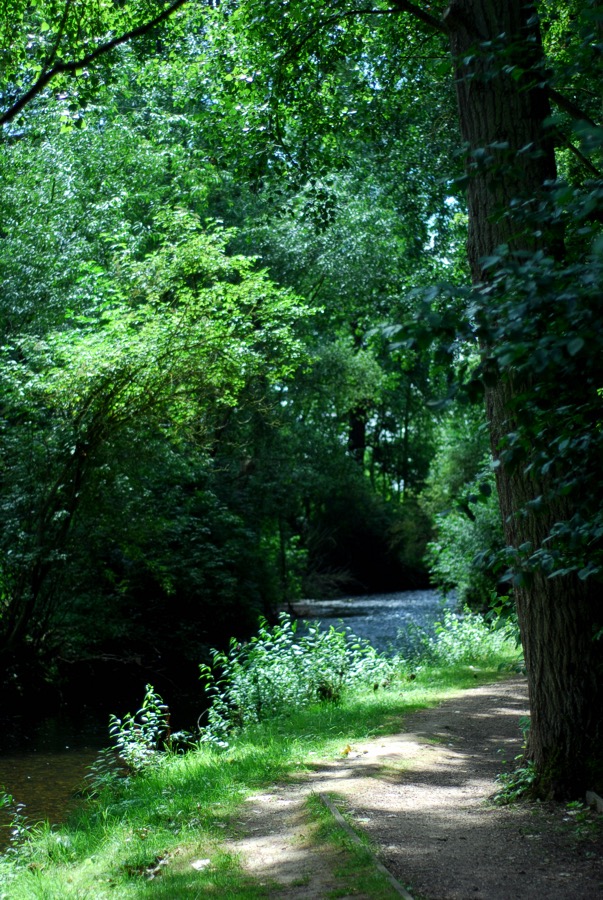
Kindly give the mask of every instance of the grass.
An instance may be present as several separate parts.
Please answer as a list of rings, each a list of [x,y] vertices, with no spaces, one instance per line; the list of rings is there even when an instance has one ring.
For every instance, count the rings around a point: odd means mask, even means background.
[[[220,897],[244,900],[274,896],[274,887],[251,881],[237,858],[221,849],[224,838],[232,835],[231,824],[244,798],[258,789],[308,772],[318,759],[339,756],[347,743],[401,730],[405,716],[454,696],[466,688],[500,678],[503,671],[509,672],[518,653],[511,642],[491,651],[478,668],[466,663],[421,665],[412,681],[405,675],[383,687],[367,686],[346,692],[339,702],[314,703],[306,708],[293,708],[289,715],[249,725],[232,739],[226,750],[205,744],[180,756],[165,754],[158,764],[132,779],[112,785],[78,811],[67,824],[59,828],[35,827],[21,844],[0,860],[0,900],[131,900]],[[358,867],[370,881],[368,861],[360,859],[357,849],[349,849],[346,865]],[[376,881],[366,893],[375,898],[385,897]],[[195,870],[192,862],[210,859],[210,863]]]
[[[374,855],[367,837],[362,833],[355,832],[359,842],[355,841],[337,822],[330,811],[326,808],[317,795],[310,795],[307,801],[308,812],[315,826],[312,835],[312,844],[318,848],[326,845],[335,849],[338,854],[338,863],[332,873],[341,883],[339,890],[335,889],[329,897],[348,896],[352,893],[361,893],[377,900],[389,900],[400,895],[392,887],[385,875],[376,868]],[[345,811],[341,811],[349,826],[353,830],[353,825],[346,816]]]

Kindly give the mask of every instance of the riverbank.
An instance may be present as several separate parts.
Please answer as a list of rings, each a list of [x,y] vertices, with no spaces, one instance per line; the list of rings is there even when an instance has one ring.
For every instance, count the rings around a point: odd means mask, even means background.
[[[214,825],[219,838],[211,839],[199,829],[198,840],[181,841],[153,865],[118,879],[107,866],[95,869],[96,859],[68,860],[69,830],[56,835],[53,859],[30,861],[26,883],[3,881],[3,900],[29,898],[132,897],[177,900],[188,897],[271,898],[282,900],[311,900],[333,896],[353,896],[358,900],[387,900],[401,896],[429,900],[596,900],[603,880],[603,845],[600,818],[576,804],[524,804],[500,808],[489,801],[498,774],[520,746],[518,723],[527,706],[526,679],[516,677],[459,691],[442,704],[420,710],[404,718],[404,731],[353,742],[327,757],[311,757],[294,772],[254,791],[225,819],[218,809]],[[366,846],[358,848],[318,799],[325,791]],[[147,814],[146,832],[131,827],[125,844],[149,841],[155,821]],[[395,878],[394,886],[375,866],[374,851]],[[123,864],[123,852],[114,862]]]
[[[348,692],[338,703],[325,702],[291,710],[289,715],[250,726],[232,739],[227,749],[203,745],[181,757],[167,755],[137,778],[112,782],[67,825],[55,830],[45,827],[35,830],[1,865],[2,896],[15,900],[41,895],[50,900],[87,896],[128,898],[206,896],[249,898],[272,896],[270,888],[246,871],[235,850],[224,841],[234,836],[245,799],[264,787],[307,775],[321,760],[340,759],[346,749],[376,736],[399,733],[405,718],[416,710],[432,706],[470,686],[496,679],[516,661],[517,651],[513,643],[498,644],[473,664],[466,659],[447,665],[419,665],[384,684],[369,685]]]
[[[104,677],[91,678],[88,672],[81,684],[94,685],[96,694],[88,688],[88,697],[71,696],[68,691],[63,706],[54,712],[47,696],[39,703],[33,697],[22,698],[15,714],[0,719],[0,785],[25,805],[29,816],[36,821],[46,818],[53,824],[63,822],[74,805],[72,796],[98,750],[107,745],[109,713],[121,716],[139,703],[146,684],[150,679],[169,707],[172,728],[191,730],[204,711],[201,687],[196,669],[186,687],[189,697],[187,705],[183,687],[157,681],[155,672],[136,673],[123,671],[120,686]],[[318,621],[323,627],[338,626],[338,621],[381,651],[386,651],[394,645],[403,653],[408,650],[412,636],[431,631],[435,620],[442,615],[442,601],[433,589],[374,595],[345,597],[329,601],[304,600],[291,605],[296,617]],[[4,845],[1,826],[7,819],[0,809],[0,853]]]

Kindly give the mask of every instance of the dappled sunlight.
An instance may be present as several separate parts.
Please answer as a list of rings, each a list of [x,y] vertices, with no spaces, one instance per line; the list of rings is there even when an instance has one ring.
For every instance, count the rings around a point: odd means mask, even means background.
[[[527,810],[495,807],[488,801],[496,786],[495,777],[504,767],[503,746],[510,759],[521,749],[522,737],[518,723],[526,708],[525,681],[521,680],[478,688],[436,708],[418,712],[407,722],[410,732],[346,744],[340,757],[311,764],[307,777],[299,779],[293,788],[284,787],[249,798],[242,834],[235,844],[245,855],[249,870],[274,879],[277,885],[288,885],[286,897],[312,897],[303,887],[290,894],[293,872],[312,873],[316,850],[311,838],[311,822],[303,817],[306,796],[327,795],[356,831],[367,834],[377,851],[378,857],[401,883],[410,885],[420,896],[488,900],[545,897],[549,900],[567,900],[564,856],[541,865],[548,835],[539,833],[538,820]],[[522,880],[521,894],[508,887],[519,871]],[[586,872],[582,897],[593,897]]]

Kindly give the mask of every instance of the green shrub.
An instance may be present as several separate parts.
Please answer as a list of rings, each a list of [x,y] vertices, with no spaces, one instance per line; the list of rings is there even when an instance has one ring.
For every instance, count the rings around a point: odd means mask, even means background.
[[[516,637],[512,624],[500,622],[492,624],[487,621],[485,617],[466,608],[462,615],[446,609],[442,621],[435,624],[434,635],[423,634],[418,643],[417,654],[422,662],[433,665],[452,666],[459,664],[483,664],[489,662],[492,657],[497,655],[505,643]]]
[[[429,544],[426,558],[432,581],[444,595],[455,591],[460,606],[468,605],[477,609],[487,609],[497,594],[499,578],[497,571],[502,565],[497,560],[497,555],[504,545],[501,520],[493,474],[486,471],[466,488],[464,497],[452,508],[438,516],[436,538]]]
[[[213,666],[201,665],[201,674],[211,700],[207,724],[202,731],[202,739],[226,747],[227,735],[233,728],[285,715],[289,709],[298,705],[339,700],[345,691],[353,686],[390,678],[399,662],[380,655],[368,642],[353,635],[349,629],[322,629],[319,625],[307,624],[304,635],[297,636],[297,623],[287,614],[281,614],[278,624],[272,627],[263,619],[257,635],[244,645],[232,639],[228,652],[213,651]]]
[[[161,750],[165,749],[170,734],[169,723],[169,711],[162,699],[155,691],[152,685],[147,685],[142,707],[136,714],[127,713],[122,720],[114,715],[110,715],[109,734],[119,757],[132,773],[136,773],[158,762]]]

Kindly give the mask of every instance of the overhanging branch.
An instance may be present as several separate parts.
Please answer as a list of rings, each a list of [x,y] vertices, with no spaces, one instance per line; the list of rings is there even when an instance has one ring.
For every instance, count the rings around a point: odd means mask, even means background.
[[[42,72],[30,89],[26,92],[8,109],[0,117],[0,126],[8,123],[17,115],[59,74],[75,72],[89,65],[97,59],[119,46],[133,39],[144,35],[173,15],[177,10],[186,4],[189,0],[177,0],[151,20],[131,30],[100,45],[93,50],[78,59],[67,62],[57,62],[50,68]]]
[[[393,4],[397,11],[406,12],[418,19],[432,29],[444,34],[448,34],[448,30],[443,20],[437,18],[430,13],[408,0],[392,0]]]
[[[574,120],[583,121],[594,128],[598,127],[596,123],[574,103],[566,97],[553,88],[548,86],[546,90],[551,101],[557,106],[569,114]]]

